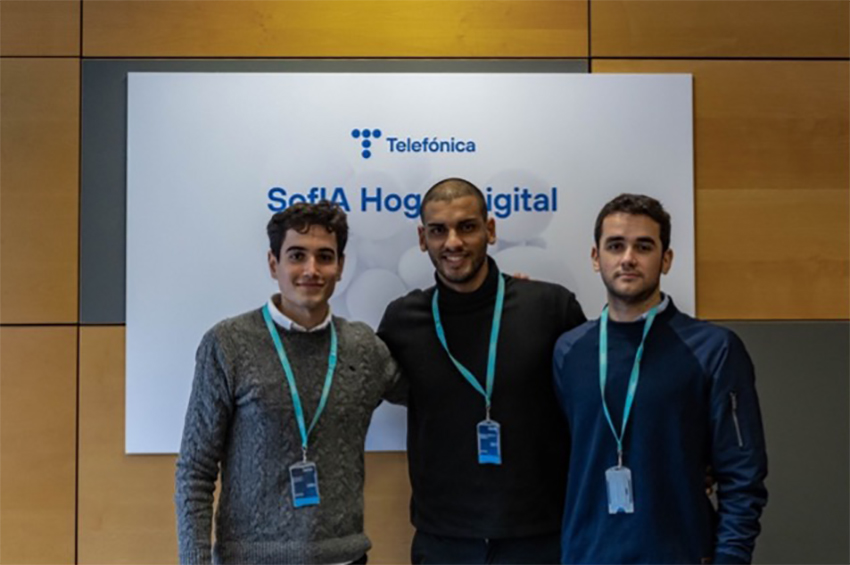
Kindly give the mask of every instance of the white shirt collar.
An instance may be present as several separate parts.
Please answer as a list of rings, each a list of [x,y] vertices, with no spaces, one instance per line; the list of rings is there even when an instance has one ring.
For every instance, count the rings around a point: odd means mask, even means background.
[[[670,301],[669,295],[663,294],[662,301],[658,305],[657,310],[657,314],[661,313],[669,306]],[[637,320],[645,320],[648,315],[649,311],[647,311],[640,316]]]
[[[275,323],[287,330],[306,332],[314,332],[322,330],[330,324],[332,319],[332,312],[329,304],[327,315],[323,321],[311,329],[307,329],[293,321],[282,312],[277,306],[273,299],[280,294],[276,294],[271,297],[268,302],[268,307],[272,318]]]

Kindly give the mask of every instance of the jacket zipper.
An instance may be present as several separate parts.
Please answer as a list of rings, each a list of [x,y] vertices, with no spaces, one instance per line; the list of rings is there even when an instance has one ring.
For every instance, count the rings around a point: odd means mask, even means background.
[[[744,447],[742,435],[739,421],[737,412],[738,408],[737,397],[737,392],[730,392],[729,394],[731,402],[732,414],[734,424],[738,442],[738,446],[742,448]]]

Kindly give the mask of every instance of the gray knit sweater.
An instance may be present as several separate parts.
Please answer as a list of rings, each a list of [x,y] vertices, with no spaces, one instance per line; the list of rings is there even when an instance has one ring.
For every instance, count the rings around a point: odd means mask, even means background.
[[[293,506],[288,467],[301,459],[301,442],[288,386],[272,340],[259,309],[218,323],[204,336],[197,352],[195,373],[177,466],[175,495],[180,563],[295,563],[343,563],[358,559],[372,546],[363,531],[364,443],[373,411],[382,400],[403,401],[407,392],[388,350],[367,325],[333,317],[338,337],[338,361],[327,405],[310,437],[309,459],[317,464],[321,504],[299,508]],[[318,405],[325,376],[330,342],[330,328],[308,333],[278,328],[292,367],[308,427]],[[216,514],[216,544],[212,552],[210,540],[214,486],[221,468],[221,491]]]

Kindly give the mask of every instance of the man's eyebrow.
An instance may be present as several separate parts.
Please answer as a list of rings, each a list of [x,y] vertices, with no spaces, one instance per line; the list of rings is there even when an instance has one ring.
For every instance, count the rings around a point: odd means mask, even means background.
[[[286,248],[285,251],[309,251],[307,247],[297,245],[293,245]],[[335,253],[336,251],[331,247],[320,247],[314,251],[321,252],[328,252]]]

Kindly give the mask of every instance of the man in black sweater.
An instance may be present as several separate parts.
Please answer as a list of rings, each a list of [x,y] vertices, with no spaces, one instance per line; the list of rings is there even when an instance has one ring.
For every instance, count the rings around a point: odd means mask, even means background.
[[[463,179],[447,179],[432,186],[421,202],[420,248],[429,255],[436,269],[436,286],[412,292],[388,305],[378,332],[402,368],[410,386],[408,418],[408,457],[413,494],[411,517],[416,530],[411,555],[413,563],[559,563],[559,533],[562,516],[569,445],[562,439],[568,436],[553,392],[551,358],[557,337],[586,320],[572,292],[561,286],[545,282],[521,280],[502,274],[487,253],[487,245],[495,243],[495,221],[487,216],[486,203],[479,189]]]

